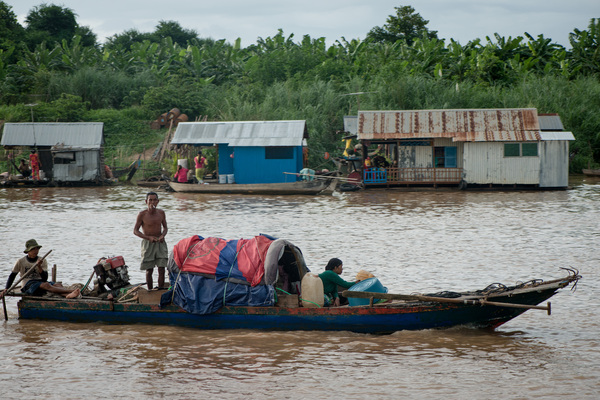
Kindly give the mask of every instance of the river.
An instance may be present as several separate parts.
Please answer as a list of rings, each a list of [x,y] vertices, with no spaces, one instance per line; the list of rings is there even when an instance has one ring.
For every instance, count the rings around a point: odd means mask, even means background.
[[[374,273],[392,293],[421,293],[481,289],[494,282],[510,284],[535,278],[552,279],[565,275],[561,267],[577,268],[583,277],[575,291],[562,289],[552,300],[552,315],[533,309],[492,332],[463,328],[396,333],[382,336],[337,332],[203,331],[176,327],[91,324],[17,320],[16,298],[7,299],[9,321],[0,323],[0,391],[2,399],[79,399],[84,397],[122,399],[173,398],[317,399],[321,398],[368,399],[466,399],[600,399],[600,279],[600,180],[573,177],[570,191],[418,192],[376,190],[320,196],[223,196],[159,192],[160,204],[167,214],[169,245],[195,234],[233,239],[264,233],[290,240],[302,249],[310,270],[320,272],[330,257],[340,257],[344,263],[343,277],[350,281],[361,268]],[[145,282],[138,266],[140,241],[132,232],[137,213],[144,208],[145,188],[121,186],[94,188],[0,188],[0,283],[3,287],[12,265],[23,253],[25,241],[33,237],[42,245],[41,254],[53,249],[47,261],[57,265],[57,279],[66,284],[85,283],[100,256],[123,255],[134,283]]]

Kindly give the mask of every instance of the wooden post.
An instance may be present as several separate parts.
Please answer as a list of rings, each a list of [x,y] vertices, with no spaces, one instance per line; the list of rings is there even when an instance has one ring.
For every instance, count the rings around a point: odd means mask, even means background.
[[[56,264],[54,264],[52,268],[51,276],[51,280],[54,282],[56,282],[57,268]]]

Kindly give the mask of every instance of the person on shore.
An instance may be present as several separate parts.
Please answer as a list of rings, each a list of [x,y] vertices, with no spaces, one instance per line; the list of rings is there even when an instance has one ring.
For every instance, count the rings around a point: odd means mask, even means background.
[[[198,151],[198,155],[194,158],[195,168],[195,174],[198,184],[202,184],[205,172],[207,162],[205,157],[203,156],[201,151]]]
[[[165,267],[167,266],[168,252],[168,248],[165,239],[168,230],[165,212],[157,207],[159,202],[158,195],[154,192],[149,192],[146,196],[146,201],[147,209],[140,212],[137,217],[133,232],[137,236],[143,239],[141,246],[141,262],[140,269],[146,272],[146,281],[148,290],[153,290],[153,273],[155,265],[158,269],[158,288],[163,288],[165,279]]]
[[[6,289],[0,292],[0,299],[9,291],[18,273],[22,279],[21,286],[21,292],[33,296],[41,296],[46,292],[55,293],[70,299],[75,298],[81,298],[80,289],[73,290],[63,287],[61,284],[48,281],[48,263],[45,259],[40,263],[38,254],[41,247],[34,238],[26,241],[25,256],[17,260],[7,281]],[[25,274],[35,266],[35,268],[26,277]]]
[[[331,258],[325,268],[325,271],[318,275],[323,282],[324,293],[325,297],[325,305],[336,306],[340,306],[340,300],[338,292],[338,286],[348,289],[356,283],[346,281],[340,277],[343,270],[343,264],[341,260],[337,258]]]
[[[42,165],[38,155],[35,149],[31,150],[31,154],[29,155],[31,170],[31,175],[33,180],[40,180],[40,168]]]
[[[174,180],[175,179],[180,183],[187,183],[188,181],[188,169],[183,167],[182,165],[178,165],[177,167],[177,171],[174,176]]]

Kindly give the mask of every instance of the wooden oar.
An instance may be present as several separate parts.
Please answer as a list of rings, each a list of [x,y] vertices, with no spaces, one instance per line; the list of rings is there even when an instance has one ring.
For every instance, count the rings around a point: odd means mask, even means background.
[[[2,299],[3,304],[4,316],[5,321],[9,320],[8,319],[6,304],[5,300],[5,296],[3,296]]]
[[[342,294],[344,297],[367,298],[393,300],[423,301],[428,302],[451,303],[477,305],[489,305],[493,306],[514,308],[537,309],[547,311],[549,316],[551,313],[551,305],[549,301],[547,306],[543,306],[497,302],[492,302],[482,298],[465,299],[437,297],[417,295],[410,295],[394,294],[370,292],[362,292],[345,290]]]

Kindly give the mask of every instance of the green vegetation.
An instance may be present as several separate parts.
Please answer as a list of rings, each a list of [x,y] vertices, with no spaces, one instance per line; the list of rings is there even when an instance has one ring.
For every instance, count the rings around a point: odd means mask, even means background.
[[[0,119],[10,122],[31,121],[31,102],[35,121],[100,121],[105,123],[107,162],[116,158],[123,164],[134,154],[162,143],[165,132],[150,130],[150,121],[176,106],[192,120],[205,117],[209,120],[269,120],[306,119],[309,132],[310,164],[314,167],[323,163],[322,153],[340,154],[344,115],[355,115],[358,109],[401,109],[535,107],[541,113],[559,113],[566,128],[578,138],[571,146],[572,154],[571,171],[576,172],[589,165],[599,166],[600,159],[600,19],[591,19],[587,30],[573,29],[569,50],[540,34],[536,39],[528,34],[514,38],[500,36],[476,38],[464,45],[452,40],[438,39],[437,32],[427,29],[427,22],[410,6],[398,7],[382,27],[374,27],[363,40],[339,40],[329,47],[323,38],[304,36],[298,41],[280,31],[243,49],[239,40],[232,44],[221,40],[203,39],[173,21],[161,21],[152,33],[140,33],[133,29],[113,36],[103,45],[97,44],[95,36],[89,29],[78,25],[73,10],[45,3],[31,10],[25,27],[21,27],[10,7],[0,0]]]

